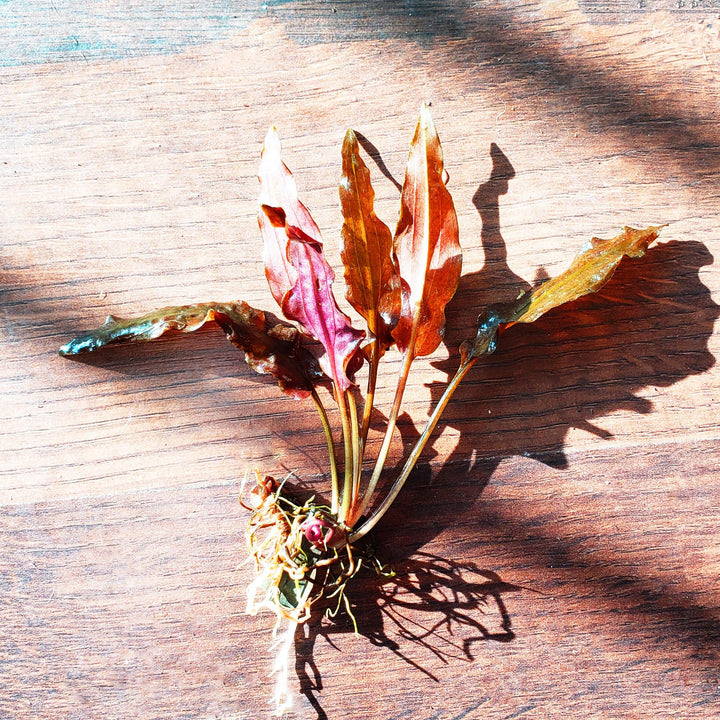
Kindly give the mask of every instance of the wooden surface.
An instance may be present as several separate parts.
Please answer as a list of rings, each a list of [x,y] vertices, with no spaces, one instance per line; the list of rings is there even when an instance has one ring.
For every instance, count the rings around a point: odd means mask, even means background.
[[[447,346],[419,366],[410,383],[403,441],[416,434],[480,306],[564,269],[584,240],[629,226],[669,223],[645,261],[625,265],[602,295],[505,335],[503,347],[472,375],[447,411],[446,424],[375,538],[398,578],[363,577],[352,594],[360,635],[356,637],[347,618],[320,620],[297,635],[294,718],[447,720],[486,718],[714,718],[720,716],[720,489],[718,332],[720,225],[720,5],[716,2],[356,2],[179,3],[58,2],[2,4],[0,138],[1,235],[0,580],[0,718],[144,719],[269,718],[272,618],[245,616],[244,512],[236,499],[246,471],[291,472],[320,490],[326,487],[324,442],[311,406],[282,399],[273,385],[254,375],[218,333],[208,332],[72,362],[56,356],[61,343],[112,313],[122,316],[173,303],[240,298],[272,310],[262,271],[255,205],[259,149],[268,125],[277,125],[302,194],[324,233],[328,256],[337,260],[339,147],[347,126],[359,131],[378,149],[371,164],[381,217],[393,225],[407,149],[421,101],[432,101],[465,247],[465,276],[450,310]],[[386,409],[398,360],[393,353],[379,401]]]

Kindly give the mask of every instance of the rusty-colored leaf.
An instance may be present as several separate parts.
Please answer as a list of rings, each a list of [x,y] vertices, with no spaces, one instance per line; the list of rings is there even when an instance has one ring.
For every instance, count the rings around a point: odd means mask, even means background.
[[[646,251],[650,243],[656,239],[662,226],[641,230],[625,227],[620,235],[608,240],[593,238],[584,246],[566,271],[560,275],[547,281],[531,293],[528,304],[521,304],[509,319],[508,323],[531,323],[553,308],[599,290],[612,275],[623,257],[641,257]]]
[[[445,322],[444,308],[455,293],[460,276],[462,263],[456,215],[452,199],[443,181],[443,160],[441,146],[428,107],[424,104],[411,146],[401,198],[401,214],[395,237],[395,247],[400,273],[403,280],[403,301],[402,314],[393,334],[400,350],[414,357],[430,354],[441,343]]]
[[[394,255],[392,234],[390,230],[374,213],[374,193],[368,169],[360,155],[358,141],[354,131],[350,129],[347,133],[342,148],[342,175],[339,187],[339,192],[344,219],[341,254],[345,270],[346,296],[350,303],[367,322],[370,333],[378,339],[380,354],[394,342],[390,333],[398,321],[401,305],[400,280]]]
[[[315,357],[302,343],[302,337],[297,328],[278,322],[243,302],[237,303],[208,303],[161,308],[138,318],[120,319],[109,316],[103,326],[72,340],[60,349],[60,355],[69,356],[94,351],[111,344],[150,341],[169,331],[193,332],[209,321],[215,321],[234,345],[244,351],[246,362],[259,373],[272,374],[284,391],[297,398],[307,397],[325,377]]]
[[[514,303],[485,310],[479,317],[477,335],[473,341],[466,341],[461,347],[463,363],[494,351],[497,332],[516,323],[531,323],[552,309],[598,290],[608,281],[624,257],[641,257],[657,237],[662,226],[641,230],[625,227],[620,235],[610,239],[593,238],[584,246],[566,271],[560,275],[547,281],[535,290],[522,296]]]

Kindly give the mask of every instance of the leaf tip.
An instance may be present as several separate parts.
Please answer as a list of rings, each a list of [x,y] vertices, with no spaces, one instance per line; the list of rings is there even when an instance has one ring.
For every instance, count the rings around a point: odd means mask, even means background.
[[[281,144],[279,134],[276,127],[272,125],[267,132],[263,143],[262,154],[268,152],[272,154],[280,154]]]
[[[343,180],[347,181],[346,175],[350,172],[353,165],[357,162],[357,158],[359,151],[359,145],[356,133],[352,128],[348,128],[344,138],[341,150],[343,173]]]
[[[431,112],[430,110],[431,104],[429,101],[424,101],[421,106],[420,111],[420,117],[419,119],[420,123],[424,128],[433,129],[434,125]]]
[[[91,333],[76,337],[71,340],[62,346],[58,351],[59,356],[64,357],[72,357],[101,348],[104,343]]]
[[[649,226],[644,229],[637,229],[626,226],[623,229],[623,234],[631,244],[631,247],[626,254],[632,257],[637,257],[643,255],[648,248],[657,238],[661,230],[666,227],[668,223],[656,226]]]

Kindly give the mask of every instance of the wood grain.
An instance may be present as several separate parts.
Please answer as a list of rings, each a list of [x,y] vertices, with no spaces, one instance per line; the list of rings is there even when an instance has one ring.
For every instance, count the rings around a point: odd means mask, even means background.
[[[614,236],[623,225],[669,224],[644,261],[626,263],[602,293],[505,335],[500,350],[476,368],[447,411],[445,425],[376,535],[380,553],[391,561],[398,577],[362,576],[352,594],[359,636],[347,618],[317,620],[296,635],[295,718],[459,720],[463,718],[716,718],[719,712],[720,428],[717,418],[720,206],[720,17],[716,3],[470,2],[268,2],[265,6],[175,3],[172,11],[106,2],[91,9],[69,0],[50,14],[29,3],[7,4],[1,18],[12,40],[0,51],[0,187],[2,191],[0,297],[0,457],[2,625],[0,629],[0,718],[269,718],[272,618],[244,616],[244,590],[253,568],[242,564],[245,512],[237,502],[240,481],[247,471],[292,472],[318,490],[326,487],[325,443],[310,406],[280,397],[276,388],[247,369],[219,333],[206,332],[72,362],[55,354],[61,343],[112,314],[123,316],[170,304],[239,298],[272,310],[262,271],[255,209],[259,147],[269,124],[277,125],[303,197],[324,233],[328,257],[338,259],[340,150],[346,127],[355,127],[376,149],[371,165],[379,215],[393,226],[407,149],[420,104],[428,99],[441,137],[464,248],[464,279],[450,307],[446,343],[434,357],[418,363],[393,457],[416,435],[480,307],[564,269],[587,238]],[[391,354],[378,401],[387,408],[399,360]]]

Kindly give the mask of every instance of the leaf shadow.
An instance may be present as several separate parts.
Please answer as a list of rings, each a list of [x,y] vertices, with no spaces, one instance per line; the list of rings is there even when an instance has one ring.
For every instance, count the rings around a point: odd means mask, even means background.
[[[707,347],[720,309],[699,277],[700,269],[713,263],[713,256],[701,242],[672,240],[652,246],[641,260],[626,259],[601,291],[557,308],[530,325],[515,325],[502,336],[496,354],[481,359],[448,405],[441,423],[458,431],[460,436],[451,455],[431,481],[429,467],[432,451],[424,457],[425,473],[417,470],[380,526],[397,526],[398,518],[417,513],[429,489],[437,498],[460,485],[461,493],[456,504],[466,507],[478,498],[501,460],[515,456],[530,457],[556,469],[568,467],[564,440],[571,429],[581,429],[602,439],[613,438],[598,419],[620,410],[646,414],[653,411],[652,401],[635,393],[649,387],[667,387],[713,368],[716,359]],[[478,309],[493,302],[510,300],[530,285],[509,268],[499,220],[499,202],[515,172],[507,158],[495,144],[490,147],[493,164],[490,179],[480,185],[473,199],[482,220],[482,241],[486,261],[480,271],[462,276],[457,293],[447,308],[446,344],[450,357],[432,365],[451,378],[457,368],[459,343],[474,334],[474,319]],[[414,522],[415,548],[423,547],[447,526],[435,516]],[[447,381],[430,383],[434,404],[443,392]],[[540,268],[535,283],[547,277]]]
[[[387,559],[399,575],[395,578],[364,577],[353,594],[358,631],[374,645],[381,645],[434,681],[436,676],[391,636],[391,627],[404,642],[425,649],[424,658],[471,660],[473,644],[479,641],[509,642],[515,637],[504,595],[526,589],[504,582],[494,571],[433,555],[421,549],[443,532],[452,528],[482,493],[501,461],[514,456],[530,457],[558,469],[568,467],[564,441],[570,429],[579,428],[605,440],[612,437],[597,418],[619,410],[650,414],[652,402],[636,393],[647,387],[668,387],[688,377],[706,372],[716,363],[707,345],[720,310],[699,278],[699,271],[714,260],[703,243],[672,240],[653,246],[640,261],[626,260],[601,292],[554,310],[530,326],[515,326],[502,336],[498,352],[480,362],[447,408],[442,422],[460,432],[451,456],[433,477],[428,452],[376,530],[380,558]],[[462,277],[459,289],[447,310],[446,342],[451,357],[434,365],[450,379],[457,368],[457,346],[473,333],[478,309],[494,302],[509,300],[531,285],[510,269],[500,222],[500,201],[515,173],[511,162],[496,144],[491,145],[492,170],[488,180],[480,184],[472,200],[482,219],[482,243],[486,260],[481,270]],[[321,719],[327,717],[318,699],[324,683],[312,653],[320,636],[332,645],[332,634],[352,632],[354,626],[346,616],[309,624],[296,635],[296,668],[302,691]],[[630,589],[640,597],[654,596],[658,612],[669,604],[676,609],[671,621],[680,628],[695,625],[699,610],[681,598],[670,597],[649,578],[633,578]],[[545,543],[581,576],[591,560],[562,540],[546,538]],[[398,424],[406,447],[418,438],[418,431],[409,419]],[[500,621],[495,632],[489,630],[482,611],[492,604]],[[709,642],[688,630],[688,640],[703,650]],[[463,630],[467,644],[455,647],[447,639]],[[431,383],[433,401],[437,401],[446,383]],[[546,274],[540,268],[534,282],[542,281]],[[708,639],[716,637],[708,620]],[[617,579],[608,574],[608,585]]]

